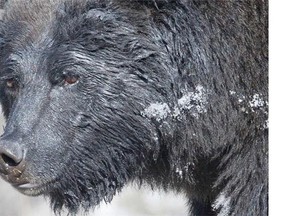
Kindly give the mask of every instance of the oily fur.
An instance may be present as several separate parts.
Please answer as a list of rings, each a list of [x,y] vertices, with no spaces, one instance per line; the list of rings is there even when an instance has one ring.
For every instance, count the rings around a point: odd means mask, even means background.
[[[87,210],[104,200],[110,202],[117,191],[129,182],[147,183],[154,187],[177,190],[186,194],[189,201],[190,215],[268,215],[268,131],[267,127],[268,95],[267,1],[261,0],[246,1],[128,0],[32,0],[22,4],[23,0],[11,0],[6,3],[4,18],[0,28],[0,97],[7,123],[0,145],[24,151],[27,165],[19,180],[1,175],[11,183],[21,183],[25,180],[41,186],[30,191],[19,191],[28,195],[44,195],[50,197],[53,208],[59,212],[65,207],[74,215],[82,208]],[[7,89],[6,82],[11,79],[18,81],[15,89]],[[74,84],[65,83],[65,77],[77,77],[78,81]]]

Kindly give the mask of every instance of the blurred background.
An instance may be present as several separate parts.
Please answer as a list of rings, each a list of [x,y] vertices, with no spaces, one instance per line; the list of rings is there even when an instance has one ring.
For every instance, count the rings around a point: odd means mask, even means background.
[[[185,202],[184,196],[172,192],[168,193],[161,191],[152,191],[148,188],[141,188],[140,190],[135,186],[131,185],[123,189],[123,190],[120,194],[116,195],[110,204],[103,203],[87,216],[149,216],[147,215],[156,216],[187,216],[187,208]],[[7,183],[0,179],[0,216],[52,216],[54,215],[50,208],[48,199],[47,201],[42,197],[28,197],[21,194],[14,189]],[[0,108],[0,134],[3,134],[4,120],[2,115],[1,106]]]

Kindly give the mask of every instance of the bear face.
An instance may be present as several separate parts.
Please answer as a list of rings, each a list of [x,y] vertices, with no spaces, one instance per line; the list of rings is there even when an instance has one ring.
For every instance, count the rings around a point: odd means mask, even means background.
[[[105,15],[100,9],[90,8],[86,5],[79,7],[78,11],[67,5],[66,11],[55,11],[50,21],[45,11],[40,11],[33,17],[13,17],[13,11],[8,13],[6,23],[2,26],[5,33],[3,40],[9,40],[2,45],[1,78],[1,99],[5,115],[8,119],[2,141],[3,177],[21,192],[27,195],[37,195],[42,194],[54,196],[55,208],[63,206],[76,210],[80,204],[83,208],[99,203],[102,199],[111,200],[117,189],[119,189],[137,173],[141,174],[157,157],[159,143],[155,137],[156,129],[141,113],[151,100],[157,97],[156,89],[152,91],[140,71],[148,67],[145,63],[154,53],[152,46],[144,47],[145,39],[136,36],[136,30],[127,24],[124,30],[119,27],[122,22],[110,14]],[[61,33],[57,30],[63,27],[64,20],[70,20]],[[69,19],[76,14],[78,16],[74,21]],[[75,191],[71,190],[71,180],[74,184]],[[37,17],[41,21],[32,25]],[[62,160],[51,160],[54,157]],[[49,26],[49,30],[42,27]],[[26,22],[20,23],[27,18]]]

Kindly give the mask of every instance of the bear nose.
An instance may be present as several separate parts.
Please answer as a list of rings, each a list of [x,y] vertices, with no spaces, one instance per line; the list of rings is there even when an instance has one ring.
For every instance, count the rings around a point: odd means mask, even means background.
[[[0,154],[2,159],[6,166],[11,167],[16,167],[23,159],[22,155],[17,152],[18,153],[13,152],[13,153],[4,149],[5,150],[0,150]]]
[[[21,150],[20,145],[14,142],[5,140],[1,140],[0,143],[0,173],[1,173],[10,177],[9,178],[13,181],[14,178],[19,178],[22,173],[24,170],[25,166],[24,153],[22,149]]]

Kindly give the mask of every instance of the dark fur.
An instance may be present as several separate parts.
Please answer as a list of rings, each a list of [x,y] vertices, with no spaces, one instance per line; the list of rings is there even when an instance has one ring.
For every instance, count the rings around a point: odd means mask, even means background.
[[[248,1],[218,1],[158,0],[136,1],[112,0],[30,1],[25,4],[18,0],[11,0],[7,5],[0,33],[1,52],[0,57],[1,100],[7,123],[0,147],[24,150],[27,167],[18,180],[3,176],[8,182],[17,183],[25,180],[46,186],[34,191],[31,195],[43,194],[50,197],[55,211],[64,207],[74,214],[82,207],[86,210],[104,200],[109,202],[117,191],[130,181],[146,182],[153,186],[182,191],[188,196],[191,215],[217,215],[225,206],[217,205],[217,198],[224,196],[230,199],[228,215],[267,215],[268,147],[268,131],[264,124],[267,120],[268,80],[267,66],[268,62],[267,37],[267,1],[254,0]],[[167,116],[149,115],[144,109],[155,103],[167,105],[172,110],[179,107],[179,114],[168,112]],[[186,108],[180,107],[180,99],[190,92],[207,97],[204,102],[193,96]],[[5,87],[6,80],[11,78],[18,79],[19,88],[12,92]],[[76,85],[65,85],[62,78],[66,76],[76,76],[80,79]],[[256,94],[261,98],[261,106],[251,106]],[[205,105],[205,111],[198,110]],[[200,93],[199,84],[204,92]]]

